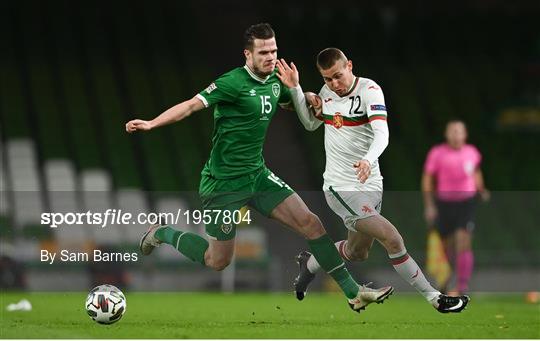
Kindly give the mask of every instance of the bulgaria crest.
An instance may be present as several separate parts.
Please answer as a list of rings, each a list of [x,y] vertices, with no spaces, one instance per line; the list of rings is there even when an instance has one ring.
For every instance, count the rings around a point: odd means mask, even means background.
[[[333,126],[337,129],[341,128],[343,125],[343,118],[341,114],[342,113],[336,112],[334,116],[333,117]]]
[[[279,83],[273,83],[272,86],[272,92],[275,97],[279,97],[280,93],[280,87]]]

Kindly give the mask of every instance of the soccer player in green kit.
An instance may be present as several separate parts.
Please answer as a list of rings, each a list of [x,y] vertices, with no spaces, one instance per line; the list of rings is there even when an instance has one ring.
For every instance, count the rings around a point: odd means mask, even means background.
[[[225,73],[196,96],[169,109],[150,121],[135,119],[126,124],[126,132],[146,131],[179,121],[204,108],[214,105],[214,129],[211,154],[202,171],[199,192],[205,210],[216,210],[234,212],[247,205],[293,229],[307,239],[311,251],[321,266],[338,284],[348,299],[349,307],[358,312],[370,303],[379,301],[380,291],[363,286],[359,286],[350,275],[332,240],[327,234],[319,218],[311,212],[303,201],[289,186],[270,171],[265,165],[262,150],[268,126],[279,105],[287,105],[291,100],[289,91],[276,76],[277,48],[274,31],[268,23],[249,26],[244,36],[246,64]],[[154,225],[141,237],[140,247],[142,254],[149,255],[157,245],[164,243],[169,244],[190,259],[218,271],[222,270],[230,264],[233,255],[236,226],[221,219],[212,219],[211,223],[205,226],[209,241],[194,233],[176,230],[168,226]]]

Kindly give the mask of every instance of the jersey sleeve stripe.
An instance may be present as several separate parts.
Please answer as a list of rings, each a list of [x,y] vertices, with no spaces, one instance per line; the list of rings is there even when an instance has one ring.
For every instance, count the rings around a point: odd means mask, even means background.
[[[205,107],[209,107],[209,104],[206,98],[200,94],[197,94],[196,97],[203,103]]]
[[[387,120],[387,116],[385,115],[373,115],[369,117],[369,122],[371,122],[375,120],[385,120],[385,121]]]

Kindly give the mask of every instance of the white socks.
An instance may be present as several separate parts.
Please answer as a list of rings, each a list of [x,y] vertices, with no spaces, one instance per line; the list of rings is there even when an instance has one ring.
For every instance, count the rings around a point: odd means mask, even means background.
[[[440,292],[432,287],[425,277],[422,271],[412,257],[411,258],[405,249],[403,251],[397,254],[389,254],[390,260],[394,268],[399,275],[412,286],[430,302],[439,296]]]
[[[425,277],[422,271],[412,257],[410,257],[405,248],[402,252],[395,254],[389,254],[389,257],[392,264],[397,273],[408,283],[416,289],[427,301],[431,302],[441,294],[439,291],[432,287]],[[346,260],[350,260],[346,253],[347,240],[342,240],[335,243],[335,245],[341,257]],[[307,266],[309,271],[314,274],[319,271],[321,267],[313,255],[308,259]]]

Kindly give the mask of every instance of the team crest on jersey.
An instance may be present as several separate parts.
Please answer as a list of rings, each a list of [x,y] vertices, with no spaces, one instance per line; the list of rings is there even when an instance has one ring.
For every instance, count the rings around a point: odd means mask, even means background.
[[[232,231],[233,225],[232,223],[228,224],[222,224],[221,226],[221,230],[224,232],[222,233],[228,234]]]
[[[209,94],[217,88],[217,87],[215,83],[212,83],[204,90]]]
[[[272,86],[272,93],[273,93],[275,97],[279,97],[280,91],[280,87],[279,83],[273,83]]]
[[[337,129],[341,128],[343,125],[343,118],[341,114],[342,113],[336,112],[334,116],[333,117],[333,126]]]

